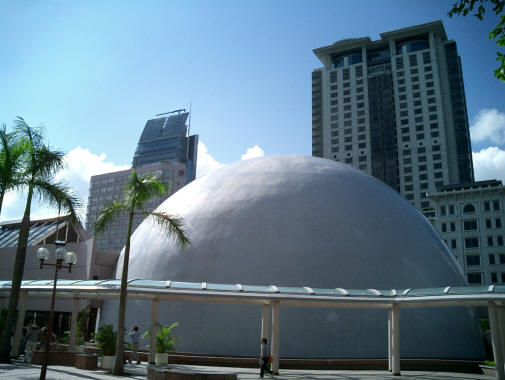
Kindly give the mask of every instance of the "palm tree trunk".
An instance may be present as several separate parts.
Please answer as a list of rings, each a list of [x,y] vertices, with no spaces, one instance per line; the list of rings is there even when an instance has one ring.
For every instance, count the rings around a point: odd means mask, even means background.
[[[0,216],[1,214],[1,213],[3,202],[4,197],[5,193],[5,192],[3,189],[0,193]]]
[[[120,376],[124,374],[124,334],[127,292],[128,267],[129,263],[130,243],[135,206],[135,202],[133,200],[129,215],[128,228],[122,272],[120,294],[120,299],[118,316],[117,335],[116,355],[114,367],[112,373],[112,375]]]
[[[27,248],[27,244],[29,236],[30,222],[30,216],[31,204],[33,192],[33,189],[30,185],[28,192],[27,202],[22,222],[20,226],[18,243],[13,271],[12,282],[9,298],[9,304],[7,318],[4,331],[4,336],[0,352],[0,363],[10,363],[10,342],[13,331],[11,330],[14,323],[17,306],[20,293],[20,288],[24,270],[25,259]]]

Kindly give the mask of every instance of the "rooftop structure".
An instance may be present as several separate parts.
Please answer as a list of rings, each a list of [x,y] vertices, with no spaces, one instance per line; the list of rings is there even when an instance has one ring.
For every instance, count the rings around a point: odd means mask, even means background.
[[[473,167],[461,61],[457,51],[456,42],[448,39],[441,20],[381,34],[381,40],[373,41],[368,37],[340,40],[331,45],[315,49],[314,53],[324,66],[312,72],[312,155],[342,162],[355,167],[380,179],[397,191],[418,208],[424,210],[433,207],[426,195],[427,191],[433,193],[439,187],[454,183],[466,183],[474,181]]]

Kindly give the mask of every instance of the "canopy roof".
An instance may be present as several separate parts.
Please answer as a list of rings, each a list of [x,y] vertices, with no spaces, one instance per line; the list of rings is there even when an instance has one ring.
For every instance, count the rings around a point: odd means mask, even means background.
[[[379,290],[375,289],[358,289],[295,287],[231,284],[185,282],[133,279],[128,282],[128,298],[133,299],[173,299],[204,302],[262,304],[278,299],[282,304],[294,306],[334,306],[382,308],[397,304],[404,306],[437,306],[484,305],[490,301],[505,301],[505,286],[500,285],[463,287],[436,287],[432,288]],[[119,298],[121,280],[116,279],[107,280],[58,280],[57,285],[58,297],[86,298]],[[53,285],[53,280],[30,280],[22,282],[21,290],[34,294],[50,296]],[[0,281],[0,294],[10,291],[11,281]]]

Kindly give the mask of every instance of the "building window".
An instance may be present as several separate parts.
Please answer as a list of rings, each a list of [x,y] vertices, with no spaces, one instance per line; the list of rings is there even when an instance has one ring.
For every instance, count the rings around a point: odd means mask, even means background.
[[[414,54],[409,56],[409,64],[411,67],[416,66],[417,66],[417,56]]]
[[[496,263],[495,259],[495,255],[494,254],[490,254],[488,255],[489,263],[490,265],[494,265]]]
[[[431,58],[429,50],[428,52],[423,52],[423,64],[427,64],[431,63]]]
[[[501,223],[501,218],[496,218],[495,221],[495,227],[497,228],[501,228],[502,224]]]
[[[497,273],[493,272],[491,272],[491,282],[493,283],[497,283],[498,281],[497,277]]]
[[[466,231],[470,231],[477,230],[477,220],[465,220],[464,223],[464,230]]]
[[[446,207],[447,206],[444,205],[440,206],[440,214],[443,216],[447,215],[446,214]]]
[[[456,227],[455,222],[451,222],[450,224],[451,232],[455,232],[456,231]]]
[[[496,211],[500,210],[500,204],[499,200],[493,200],[493,210]]]
[[[492,223],[491,219],[486,219],[486,227],[487,229],[491,229],[492,227]]]
[[[457,247],[456,239],[451,239],[451,247],[452,249],[456,249]]]
[[[481,273],[467,273],[467,279],[469,284],[481,284]]]
[[[411,182],[413,181],[413,177],[411,176],[405,176],[404,178],[404,182]]]
[[[469,266],[480,266],[480,255],[467,255],[466,258],[466,265]]]
[[[503,236],[497,236],[497,245],[499,246],[503,246]]]
[[[475,207],[471,204],[466,204],[463,209],[463,213],[467,213],[467,214],[471,213],[475,213]]]
[[[465,238],[465,248],[468,249],[478,248],[479,246],[479,242],[478,237],[467,237],[469,238]]]
[[[347,158],[345,158],[345,163],[348,164],[353,162],[353,158],[351,157]]]
[[[499,258],[500,264],[505,264],[505,254],[499,254]]]
[[[441,226],[442,232],[445,232],[443,233],[447,232],[447,225],[446,223],[442,223]]]
[[[490,202],[488,201],[484,201],[484,211],[490,211]]]
[[[350,72],[349,68],[347,68],[343,70],[343,78],[344,82],[345,80],[349,80],[350,78]]]
[[[422,202],[421,203],[421,209],[424,209],[422,210],[430,208],[430,202],[428,201],[424,201]]]
[[[487,243],[488,247],[492,247],[493,245],[493,238],[492,236],[488,236],[487,239]]]

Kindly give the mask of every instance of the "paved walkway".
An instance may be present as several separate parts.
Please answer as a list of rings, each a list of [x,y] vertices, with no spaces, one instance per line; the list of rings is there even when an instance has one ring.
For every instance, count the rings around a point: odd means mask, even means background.
[[[403,371],[401,377],[392,376],[388,372],[380,371],[317,371],[295,370],[282,370],[280,375],[274,378],[281,380],[334,380],[366,380],[399,379],[411,378],[417,380],[453,380],[458,379],[467,380],[474,379],[491,380],[493,377],[483,375],[437,372]],[[145,364],[137,365],[126,364],[125,368],[127,375],[121,378],[115,377],[101,370],[92,371],[76,369],[75,367],[57,366],[48,366],[47,380],[73,380],[82,379],[93,380],[103,379],[107,380],[132,379],[145,380],[147,371]],[[28,364],[21,362],[13,362],[13,364],[0,364],[0,380],[32,380],[39,379],[40,366]],[[250,380],[259,378],[257,369],[190,366],[179,366],[188,369],[194,368],[200,371],[207,368],[211,371],[220,371],[232,373],[237,373],[239,380]],[[266,380],[270,376],[265,375]]]

